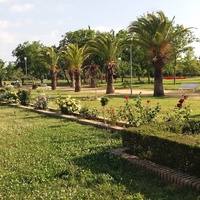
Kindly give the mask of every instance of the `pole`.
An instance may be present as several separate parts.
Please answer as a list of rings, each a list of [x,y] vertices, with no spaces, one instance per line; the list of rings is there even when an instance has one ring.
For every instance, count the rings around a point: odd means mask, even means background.
[[[25,67],[26,79],[27,77],[27,57],[24,57],[25,63]]]
[[[130,95],[132,95],[132,43],[130,46]]]

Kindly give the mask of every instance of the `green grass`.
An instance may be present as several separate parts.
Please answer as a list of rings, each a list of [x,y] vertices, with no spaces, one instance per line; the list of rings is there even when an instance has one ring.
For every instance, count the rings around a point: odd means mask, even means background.
[[[0,128],[1,126],[0,136],[0,199],[4,200],[17,199],[49,199],[87,199],[112,200],[121,199],[121,200],[128,199],[134,200],[152,199],[179,200],[198,199],[198,194],[194,191],[188,188],[178,188],[154,177],[134,167],[128,162],[119,158],[109,154],[110,149],[121,147],[121,140],[118,133],[113,133],[108,130],[99,129],[88,125],[83,125],[60,118],[51,117],[47,115],[34,112],[24,109],[0,105]]]

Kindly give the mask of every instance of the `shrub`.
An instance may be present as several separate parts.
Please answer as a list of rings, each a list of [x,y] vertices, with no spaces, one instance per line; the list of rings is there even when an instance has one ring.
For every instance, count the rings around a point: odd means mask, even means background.
[[[78,112],[78,114],[81,108],[81,103],[80,101],[73,98],[70,97],[72,96],[68,96],[64,99],[63,99],[60,97],[55,100],[55,103],[58,105],[60,109],[62,114],[74,114],[72,113]]]
[[[85,106],[81,108],[80,111],[81,116],[86,119],[96,119],[96,117],[97,117],[99,113],[97,109],[90,109],[86,106]]]
[[[30,97],[31,91],[27,89],[20,89],[20,91],[19,89],[17,93],[19,100],[20,104],[26,106],[30,104]]]
[[[43,96],[37,96],[39,97],[35,99],[34,108],[36,109],[47,110],[48,108],[48,103],[50,96],[49,95],[45,95]]]
[[[127,122],[129,125],[134,126],[138,126],[144,124],[150,123],[151,122],[155,122],[157,116],[160,111],[161,107],[160,104],[158,104],[154,107],[151,108],[150,105],[150,100],[147,100],[147,105],[145,106],[142,105],[140,93],[136,100],[136,101],[134,105],[129,102],[129,96],[126,96],[125,99],[125,105],[124,107],[120,107],[118,114],[120,120],[123,121]]]

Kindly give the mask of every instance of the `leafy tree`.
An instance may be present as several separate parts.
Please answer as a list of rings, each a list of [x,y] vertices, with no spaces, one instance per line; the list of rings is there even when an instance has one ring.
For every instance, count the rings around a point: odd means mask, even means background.
[[[3,83],[2,83],[4,76],[5,78],[6,71],[5,66],[4,68],[5,63],[1,58],[0,61],[0,87],[4,86],[3,85]]]
[[[30,77],[40,78],[45,74],[43,73],[47,73],[47,70],[44,66],[41,60],[38,56],[38,52],[45,46],[38,41],[34,41],[31,43],[27,41],[22,44],[19,44],[16,49],[12,52],[13,56],[17,57],[16,62],[16,69],[22,69],[24,73],[24,78],[26,73],[25,64],[25,56],[27,59],[27,61],[28,75]]]
[[[194,42],[199,42],[198,38],[195,38],[195,37],[191,31],[188,31],[186,34],[177,36],[173,41],[173,47],[172,58],[174,65],[173,67],[174,71],[173,73],[174,77],[174,84],[176,84],[176,68],[178,60],[179,59],[186,53],[189,51],[190,51],[194,48],[188,45]],[[174,31],[178,31],[183,29],[184,27],[181,25],[177,25],[174,27]]]
[[[171,58],[172,54],[173,44],[174,39],[179,36],[184,35],[190,30],[188,29],[182,28],[176,31],[173,30],[174,17],[170,22],[162,11],[159,11],[155,14],[153,13],[142,16],[135,21],[134,21],[129,25],[128,29],[131,34],[134,34],[134,41],[143,48],[147,50],[149,57],[151,63],[154,68],[154,96],[164,96],[163,81],[163,74],[162,69]]]
[[[117,67],[117,62],[116,62],[120,54],[120,53],[125,46],[126,44],[123,39],[124,38],[119,36],[121,35],[114,34],[114,31],[111,31],[111,33],[101,33],[97,34],[93,40],[89,43],[90,45],[90,51],[91,53],[99,56],[103,60],[105,64],[105,68],[107,84],[106,94],[109,94],[114,93],[114,83],[115,75]]]
[[[72,73],[74,74],[75,80],[75,92],[80,92],[81,90],[81,78],[82,68],[81,68],[83,64],[84,60],[86,60],[90,54],[88,52],[88,47],[85,45],[79,48],[78,45],[79,44],[68,44],[63,52],[69,64],[69,68]]]
[[[199,61],[195,56],[193,51],[188,51],[186,54],[185,58],[183,60],[183,66],[184,64],[183,70],[183,74],[187,76],[196,76],[200,75],[200,68]]]

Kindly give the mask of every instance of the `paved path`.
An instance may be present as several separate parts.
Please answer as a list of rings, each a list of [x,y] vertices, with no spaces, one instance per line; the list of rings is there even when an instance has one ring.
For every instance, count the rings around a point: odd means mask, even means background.
[[[200,90],[195,91],[191,90],[165,90],[164,92],[166,97],[175,97],[180,98],[184,95],[188,95],[189,97],[190,98],[195,99],[199,99],[200,101]],[[104,88],[81,88],[81,92],[89,93],[91,95],[105,94],[106,93],[106,89]],[[153,89],[137,89],[133,88],[132,93],[133,96],[137,96],[141,91],[141,96],[153,96]],[[130,95],[130,89],[115,89],[115,93],[110,95],[122,95],[127,96],[125,95]],[[66,87],[57,87],[57,90],[70,91],[74,91],[74,88]]]

